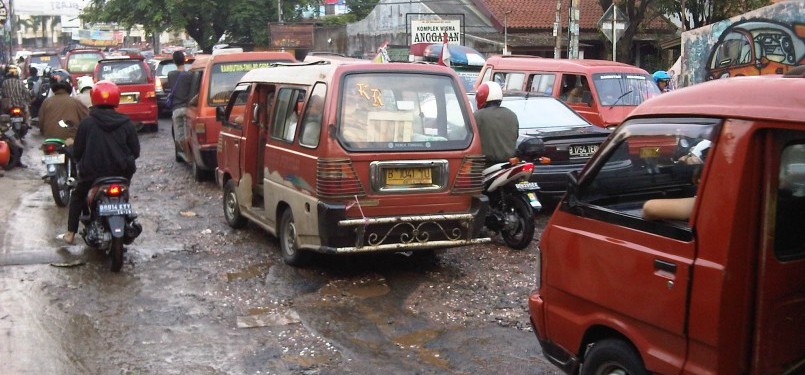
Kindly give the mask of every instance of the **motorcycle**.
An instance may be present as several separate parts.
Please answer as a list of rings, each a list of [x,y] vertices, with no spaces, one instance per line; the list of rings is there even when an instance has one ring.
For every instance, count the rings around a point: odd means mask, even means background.
[[[14,134],[18,140],[22,141],[27,134],[29,129],[29,125],[25,121],[23,109],[20,107],[11,107],[9,110],[9,120]]]
[[[20,164],[24,147],[19,139],[15,134],[11,120],[11,117],[7,114],[2,114],[0,117],[0,142],[3,142],[7,144],[10,153],[8,162],[3,167],[4,170],[10,170]]]
[[[137,220],[137,215],[133,210],[129,201],[129,180],[123,177],[105,177],[94,180],[87,198],[88,206],[79,218],[83,226],[80,234],[87,245],[93,248],[105,251],[111,258],[111,272],[119,272],[123,264],[124,245],[130,244],[142,233],[142,227]]]
[[[57,206],[62,207],[67,206],[70,200],[71,192],[74,182],[73,172],[74,170],[73,162],[68,155],[67,148],[64,140],[56,138],[50,138],[43,141],[42,148],[44,155],[41,161],[46,165],[47,173],[44,178],[47,180],[51,187],[52,195]]]
[[[532,240],[535,232],[535,221],[534,216],[542,207],[536,196],[539,187],[537,183],[528,181],[532,175],[534,164],[513,159],[513,162],[501,163],[490,166],[483,171],[484,194],[489,198],[490,211],[485,220],[485,225],[489,230],[499,233],[507,246],[518,250],[526,248]]]

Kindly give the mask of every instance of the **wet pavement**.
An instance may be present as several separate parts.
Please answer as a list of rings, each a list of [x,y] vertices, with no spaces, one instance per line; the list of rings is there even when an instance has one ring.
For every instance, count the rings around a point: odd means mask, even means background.
[[[30,168],[7,171],[0,181],[0,266],[0,357],[3,374],[366,374],[550,374],[559,373],[543,356],[528,321],[527,298],[536,280],[536,241],[524,251],[513,251],[498,243],[438,251],[435,257],[399,255],[316,256],[310,266],[297,269],[283,264],[276,239],[256,226],[234,231],[223,220],[221,190],[212,182],[194,183],[188,166],[174,161],[168,120],[161,120],[159,132],[139,134],[143,150],[132,186],[132,202],[145,231],[127,250],[123,271],[111,274],[106,256],[86,247],[79,238],[74,246],[64,246],[55,237],[65,229],[67,208],[58,208],[40,177],[44,172],[37,146],[42,139],[35,130],[29,134],[24,159]],[[539,216],[537,237],[547,219]]]

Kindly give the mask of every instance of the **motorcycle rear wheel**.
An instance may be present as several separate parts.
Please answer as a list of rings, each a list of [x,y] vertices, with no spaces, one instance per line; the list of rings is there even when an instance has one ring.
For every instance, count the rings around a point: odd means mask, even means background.
[[[123,238],[116,238],[112,237],[110,252],[109,254],[111,258],[111,272],[118,272],[122,269],[123,263],[123,255],[124,251],[123,246]]]
[[[71,190],[67,183],[68,178],[66,169],[64,165],[57,165],[55,175],[51,177],[50,182],[52,195],[57,206],[62,207],[67,206],[70,200]]]
[[[533,238],[535,230],[535,223],[532,209],[529,203],[524,200],[521,196],[513,195],[508,195],[506,199],[507,212],[504,213],[508,216],[512,214],[517,218],[517,222],[510,226],[507,222],[501,232],[501,236],[506,244],[511,248],[516,250],[520,250],[525,248],[529,245]]]

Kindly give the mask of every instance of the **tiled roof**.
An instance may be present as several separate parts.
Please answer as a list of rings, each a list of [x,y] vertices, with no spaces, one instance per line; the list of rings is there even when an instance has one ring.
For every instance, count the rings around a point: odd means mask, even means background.
[[[473,0],[479,9],[502,27],[504,23],[504,15],[509,12],[505,19],[510,31],[518,29],[522,30],[535,29],[552,30],[556,14],[556,0]],[[597,24],[604,12],[597,1],[591,0],[579,0],[579,11],[580,15],[579,26],[581,30],[597,30]],[[672,31],[676,28],[662,17],[646,16],[649,20],[648,29],[661,31]],[[567,27],[568,8],[570,0],[562,0],[560,20],[563,26]],[[625,13],[626,9],[621,5],[621,12]]]

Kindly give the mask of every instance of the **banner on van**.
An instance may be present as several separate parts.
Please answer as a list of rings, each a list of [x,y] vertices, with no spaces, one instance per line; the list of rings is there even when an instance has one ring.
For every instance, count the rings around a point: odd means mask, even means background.
[[[243,72],[247,72],[254,69],[261,68],[269,67],[271,63],[267,62],[256,61],[254,62],[240,62],[226,63],[216,64],[213,68],[213,73],[222,73]]]

